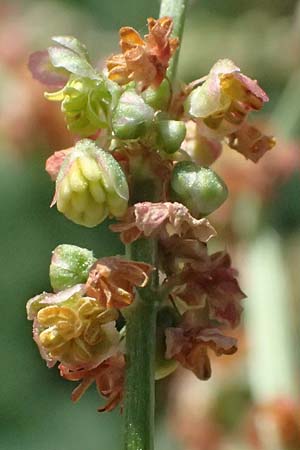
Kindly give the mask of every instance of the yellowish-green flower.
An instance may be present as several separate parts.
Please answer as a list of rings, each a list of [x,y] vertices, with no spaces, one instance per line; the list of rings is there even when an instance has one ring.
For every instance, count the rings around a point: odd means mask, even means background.
[[[115,326],[115,321],[118,316],[117,310],[104,308],[93,298],[84,295],[84,285],[78,285],[57,294],[49,294],[45,293],[35,297],[28,302],[27,306],[28,318],[34,321],[34,338],[40,350],[41,354],[51,367],[58,361],[69,367],[91,367],[100,363],[116,351],[120,341],[119,334]]]
[[[75,223],[89,227],[93,227],[101,223],[108,216],[120,217],[124,215],[127,209],[129,194],[127,182],[124,174],[120,166],[111,154],[101,149],[91,140],[86,139],[78,142],[64,161],[62,165],[56,181],[56,190],[55,199],[58,210]]]
[[[87,137],[92,135],[102,128],[107,128],[108,124],[108,117],[111,95],[103,79],[93,79],[80,77],[72,75],[63,89],[52,93],[45,93],[45,97],[51,101],[61,101],[61,109],[65,116],[67,124],[69,130],[83,137]]]

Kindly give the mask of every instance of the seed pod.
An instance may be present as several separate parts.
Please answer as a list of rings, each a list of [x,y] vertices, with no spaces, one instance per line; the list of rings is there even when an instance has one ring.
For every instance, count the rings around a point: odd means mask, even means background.
[[[180,147],[185,137],[186,133],[186,127],[184,123],[180,121],[170,120],[162,120],[157,123],[158,137],[158,144],[159,148],[167,153],[173,153],[177,151]]]
[[[167,108],[170,98],[170,86],[169,82],[165,79],[157,88],[150,87],[148,88],[143,92],[142,96],[145,102],[154,109],[157,110],[164,110]]]
[[[144,102],[143,98],[136,93],[135,91],[130,89],[124,92],[120,98],[119,102],[113,114],[112,121],[112,126],[115,136],[120,139],[136,139],[143,136],[150,129],[154,115],[154,110]]]
[[[172,200],[177,201],[188,207],[192,215],[197,218],[207,215],[219,208],[226,199],[228,194],[227,187],[223,181],[212,169],[199,166],[193,162],[189,161],[184,161],[176,164],[172,174],[171,183],[171,194]]]
[[[93,255],[92,251],[72,245],[64,244],[58,246],[53,252],[50,267],[50,282],[52,287],[55,292],[66,289],[80,283],[85,283],[88,277],[89,271],[96,259]]]
[[[77,143],[71,152],[66,158],[60,170],[56,183],[56,193],[55,197],[58,210],[75,223],[89,227],[93,227],[103,222],[108,215],[120,217],[126,212],[129,195],[127,182],[124,174],[120,166],[110,153],[106,152],[98,147],[93,141],[86,139]]]

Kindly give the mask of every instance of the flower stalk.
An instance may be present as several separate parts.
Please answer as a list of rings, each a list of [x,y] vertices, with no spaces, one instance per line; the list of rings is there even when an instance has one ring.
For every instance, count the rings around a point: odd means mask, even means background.
[[[138,297],[130,312],[126,316],[127,321],[126,330],[126,374],[124,408],[124,450],[154,450],[155,383],[155,350],[156,320],[158,300],[158,274],[156,270],[152,275],[151,282],[144,288],[140,289]],[[145,262],[157,267],[156,261],[157,257],[157,243],[155,239],[140,239],[127,246],[127,257],[132,260]],[[169,16],[173,18],[173,36],[181,38],[183,30],[187,0],[161,0],[160,17]],[[167,75],[171,83],[175,79],[179,50],[178,48],[169,64]],[[148,201],[156,201],[149,197]]]

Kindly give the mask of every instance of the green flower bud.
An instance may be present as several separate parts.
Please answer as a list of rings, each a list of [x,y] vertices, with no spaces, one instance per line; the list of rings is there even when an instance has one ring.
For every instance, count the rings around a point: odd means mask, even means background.
[[[124,174],[120,166],[111,154],[101,149],[91,140],[86,139],[78,142],[71,152],[65,159],[57,178],[56,185],[56,200],[58,210],[75,223],[89,227],[93,227],[103,222],[108,215],[119,217],[123,216],[126,211],[128,202],[129,194],[127,182]]]
[[[72,75],[63,89],[59,91],[51,93],[45,93],[45,97],[49,100],[54,101],[61,101],[61,109],[65,116],[68,128],[72,132],[79,134],[83,137],[87,137],[96,133],[99,129],[108,127],[108,115],[111,98],[111,94],[104,80],[99,78],[99,80],[79,77]]]
[[[52,287],[55,292],[63,290],[73,286],[76,284],[85,283],[87,280],[90,268],[96,260],[93,255],[92,251],[72,245],[65,244],[57,246],[53,253],[50,266],[50,282]]]
[[[165,79],[157,88],[150,87],[145,90],[142,94],[142,96],[145,102],[154,109],[157,110],[166,110],[167,107],[169,103],[170,97],[170,86],[169,81]]]
[[[157,123],[158,135],[158,145],[160,149],[168,153],[173,153],[177,151],[180,147],[185,137],[186,133],[186,127],[184,123],[180,121],[170,120],[162,120]]]
[[[227,187],[223,181],[212,169],[199,166],[193,162],[189,161],[184,161],[176,164],[172,174],[171,183],[171,192],[172,200],[177,201],[185,205],[190,211],[193,216],[197,218],[209,214],[221,206],[224,201],[226,200],[228,193]]]
[[[120,139],[136,139],[143,136],[150,129],[154,116],[154,110],[144,102],[144,100],[133,90],[127,90],[122,95],[112,117],[112,126],[115,136]]]
[[[156,343],[155,366],[155,379],[158,380],[166,377],[176,370],[178,363],[176,360],[170,359],[165,359],[166,347],[166,341],[165,332],[166,328],[173,327],[178,323],[178,316],[174,309],[170,307],[165,306],[158,311],[157,320]]]

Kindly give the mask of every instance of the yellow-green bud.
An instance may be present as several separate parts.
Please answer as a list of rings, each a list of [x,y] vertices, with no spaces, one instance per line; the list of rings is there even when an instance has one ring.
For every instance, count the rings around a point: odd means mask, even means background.
[[[143,98],[133,90],[129,89],[123,93],[113,114],[112,121],[112,126],[115,136],[120,139],[136,139],[143,136],[150,129],[154,116],[154,110],[144,102]]]
[[[190,161],[184,161],[177,163],[173,171],[171,181],[171,196],[173,201],[177,201],[185,205],[190,211],[193,216],[197,218],[209,214],[221,206],[224,201],[226,200],[228,193],[227,187],[223,181],[212,169],[199,166],[195,163]]]
[[[167,107],[169,103],[170,97],[170,85],[169,81],[165,79],[157,88],[150,87],[145,90],[142,94],[142,96],[145,102],[154,109],[156,110],[160,110],[164,111]]]
[[[111,95],[104,80],[102,79],[92,79],[80,77],[72,75],[64,88],[59,91],[51,93],[45,93],[45,97],[49,100],[54,101],[61,101],[61,109],[65,116],[68,128],[72,132],[76,133],[83,137],[87,137],[92,135],[102,128],[108,128],[108,112],[111,99]]]
[[[52,288],[56,292],[66,289],[80,283],[85,283],[87,280],[90,268],[96,260],[93,255],[92,251],[72,245],[64,244],[58,246],[53,252],[50,267],[50,280]]]
[[[173,153],[177,151],[180,147],[185,137],[186,133],[186,127],[184,123],[180,121],[170,120],[162,120],[157,123],[158,137],[158,145],[160,149],[168,153]]]
[[[104,221],[109,215],[117,217],[123,216],[126,211],[128,202],[129,194],[127,182],[124,174],[120,166],[111,154],[101,149],[91,140],[85,139],[77,143],[70,154],[66,158],[60,170],[56,183],[56,200],[58,210],[75,223],[89,227],[93,227]]]

